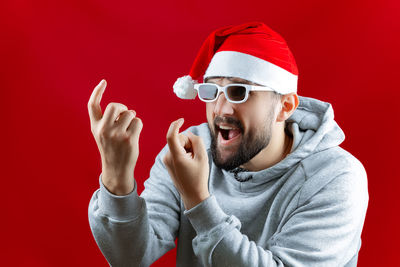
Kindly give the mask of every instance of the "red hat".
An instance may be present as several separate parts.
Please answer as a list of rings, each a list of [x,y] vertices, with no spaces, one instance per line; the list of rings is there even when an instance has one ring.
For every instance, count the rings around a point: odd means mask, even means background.
[[[185,99],[194,99],[197,93],[193,86],[198,80],[206,79],[208,77],[238,77],[260,85],[266,86],[281,94],[285,94],[297,91],[298,69],[294,58],[284,39],[277,33],[261,22],[250,22],[241,25],[224,27],[216,30],[209,35],[203,44],[198,53],[190,71],[189,75],[178,78],[173,87],[178,97]]]

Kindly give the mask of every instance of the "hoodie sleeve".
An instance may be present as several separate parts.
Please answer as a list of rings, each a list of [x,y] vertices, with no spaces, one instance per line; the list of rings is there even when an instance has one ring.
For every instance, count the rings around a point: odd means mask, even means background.
[[[150,176],[144,184],[146,188],[139,197],[137,191],[136,180],[134,190],[130,194],[123,196],[117,196],[108,191],[101,181],[101,174],[99,180],[100,188],[94,192],[90,201],[88,209],[89,222],[92,233],[98,246],[110,265],[115,266],[148,266],[168,251],[175,247],[175,241],[179,226],[181,205],[179,195],[174,186],[161,160],[166,151],[166,146],[156,158],[155,163],[150,172]]]
[[[335,178],[315,194],[309,195],[308,188],[302,188],[297,195],[298,206],[281,224],[280,228],[266,243],[266,247],[261,247],[240,232],[241,222],[234,216],[225,214],[219,206],[214,196],[210,197],[190,210],[184,211],[198,234],[192,243],[195,254],[199,257],[204,266],[356,266],[358,251],[360,247],[360,238],[368,201],[368,195],[366,183],[366,175],[363,168],[358,171],[343,173]]]

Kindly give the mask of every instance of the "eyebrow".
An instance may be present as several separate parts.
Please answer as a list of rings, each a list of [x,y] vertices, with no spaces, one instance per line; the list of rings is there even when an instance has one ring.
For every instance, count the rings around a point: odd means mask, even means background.
[[[213,79],[218,79],[225,78],[234,83],[238,83],[254,85],[254,83],[248,81],[243,79],[232,77],[211,77],[213,78],[208,78],[212,80]],[[210,82],[213,83],[213,81],[208,81],[210,80],[206,79],[206,82]]]

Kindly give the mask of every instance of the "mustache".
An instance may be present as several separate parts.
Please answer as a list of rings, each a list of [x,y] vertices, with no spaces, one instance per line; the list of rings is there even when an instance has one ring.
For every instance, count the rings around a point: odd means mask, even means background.
[[[217,116],[214,120],[214,128],[217,129],[217,124],[220,123],[225,123],[233,125],[238,128],[243,132],[243,126],[240,120],[236,119],[232,117],[224,117]]]

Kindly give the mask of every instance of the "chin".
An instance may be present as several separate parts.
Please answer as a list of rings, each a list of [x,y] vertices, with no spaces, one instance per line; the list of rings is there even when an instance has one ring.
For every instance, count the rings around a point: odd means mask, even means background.
[[[220,168],[228,171],[234,169],[242,164],[242,162],[238,161],[237,153],[237,149],[232,150],[234,151],[221,150],[218,146],[216,150],[212,150],[213,160],[214,164],[218,167]]]

